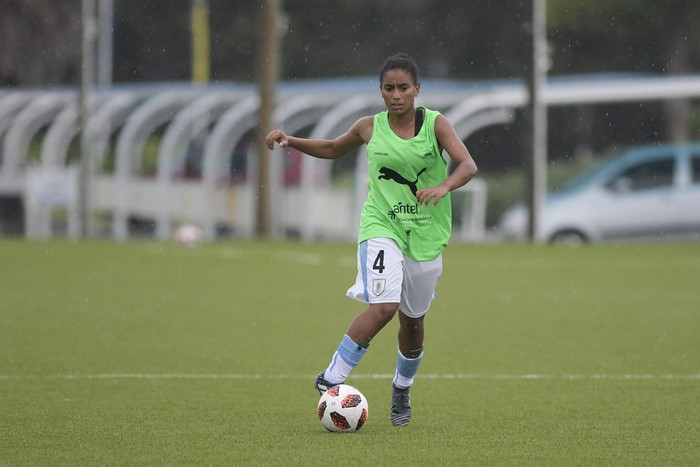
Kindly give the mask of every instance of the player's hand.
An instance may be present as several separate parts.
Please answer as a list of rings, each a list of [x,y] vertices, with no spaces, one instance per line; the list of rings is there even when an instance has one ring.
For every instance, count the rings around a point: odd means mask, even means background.
[[[432,205],[436,206],[439,200],[448,194],[449,190],[441,185],[437,186],[428,188],[421,190],[417,191],[416,198],[420,205],[428,206],[432,200]]]
[[[282,147],[286,147],[288,144],[288,138],[286,134],[279,129],[276,129],[269,132],[265,139],[265,143],[268,149],[273,150],[274,148],[274,143],[276,142]]]

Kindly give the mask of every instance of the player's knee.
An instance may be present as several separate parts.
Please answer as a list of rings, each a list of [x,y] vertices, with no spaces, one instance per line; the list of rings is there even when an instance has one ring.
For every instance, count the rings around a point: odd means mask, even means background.
[[[392,319],[398,310],[398,303],[381,303],[379,304],[372,304],[370,308],[372,309],[378,318],[387,323]]]
[[[424,328],[424,316],[416,318],[412,318],[405,315],[406,314],[400,313],[400,325],[402,330],[410,334],[418,334],[423,332]]]

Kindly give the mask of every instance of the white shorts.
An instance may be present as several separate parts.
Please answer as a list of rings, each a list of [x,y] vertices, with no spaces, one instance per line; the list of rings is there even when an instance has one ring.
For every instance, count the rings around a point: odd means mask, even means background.
[[[357,256],[358,272],[355,284],[347,292],[347,296],[356,300],[366,303],[399,303],[399,309],[407,316],[417,318],[426,314],[432,300],[436,295],[435,288],[442,272],[442,255],[431,261],[416,261],[405,255],[393,240],[386,238],[373,238],[359,244]]]

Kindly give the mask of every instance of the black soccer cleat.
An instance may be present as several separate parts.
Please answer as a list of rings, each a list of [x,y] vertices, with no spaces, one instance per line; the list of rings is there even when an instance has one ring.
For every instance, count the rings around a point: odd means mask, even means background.
[[[318,390],[320,395],[322,395],[330,388],[337,385],[343,383],[338,383],[334,384],[327,381],[324,377],[324,371],[322,371],[316,378],[314,382],[314,387]]]
[[[391,421],[394,426],[405,426],[409,423],[411,416],[411,409],[409,392],[409,388],[401,389],[398,388],[392,384],[392,398],[391,417]]]

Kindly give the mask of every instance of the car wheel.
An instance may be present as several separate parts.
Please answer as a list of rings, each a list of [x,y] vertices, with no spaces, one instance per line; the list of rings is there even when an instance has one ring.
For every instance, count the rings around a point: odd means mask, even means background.
[[[587,237],[582,233],[576,230],[566,230],[557,232],[551,236],[550,243],[559,244],[563,244],[576,246],[586,244],[588,241]]]

